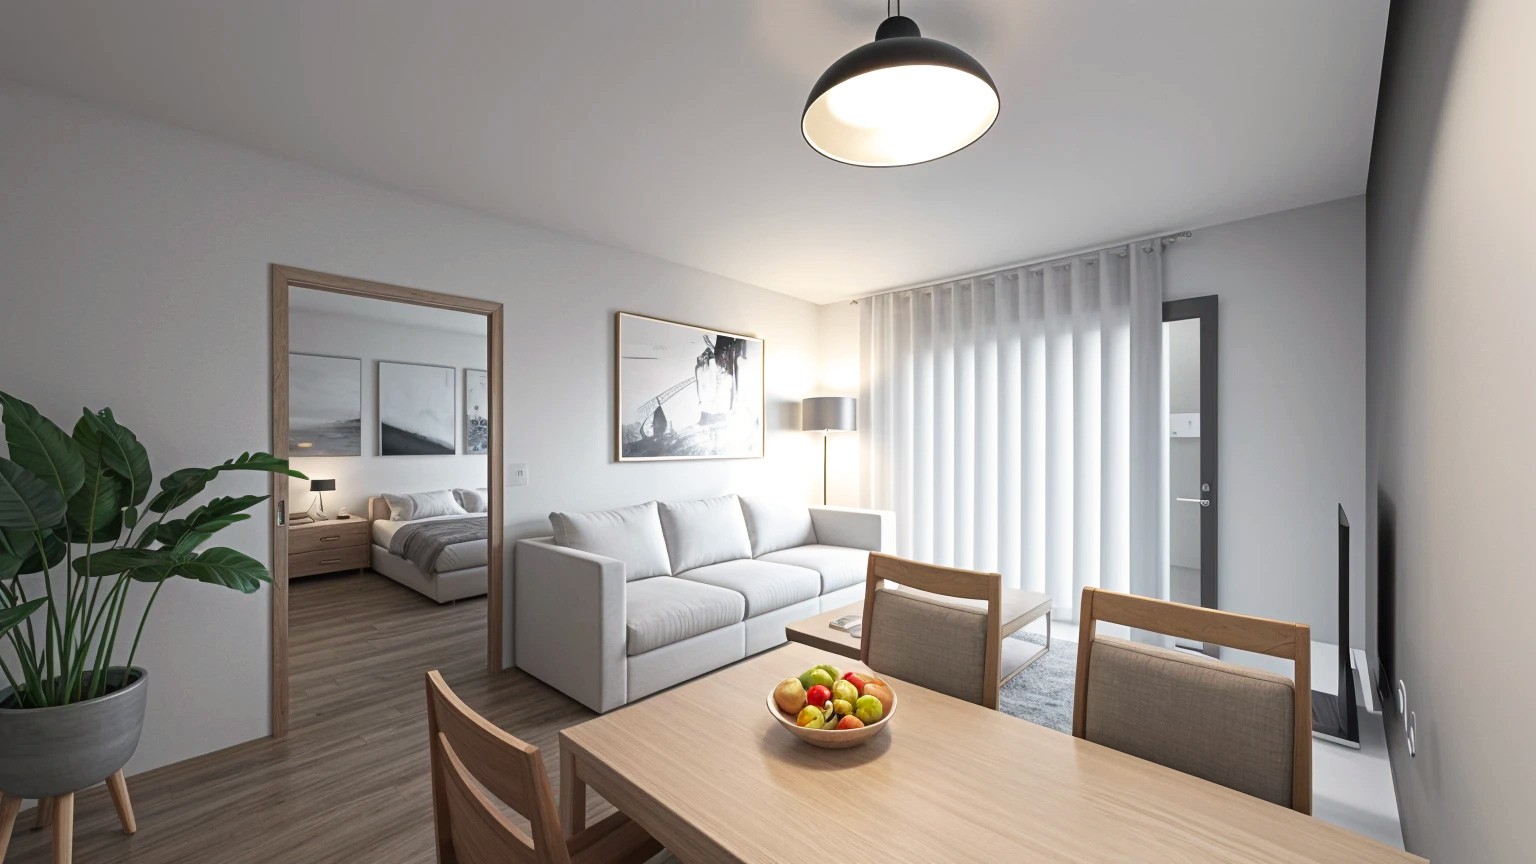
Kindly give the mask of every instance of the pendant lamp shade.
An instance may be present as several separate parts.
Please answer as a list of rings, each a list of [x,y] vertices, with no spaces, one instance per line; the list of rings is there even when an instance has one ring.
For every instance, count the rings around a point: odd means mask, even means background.
[[[991,77],[978,61],[955,46],[922,36],[914,20],[897,14],[886,19],[877,30],[875,41],[859,47],[832,64],[813,87],[802,115],[802,132],[809,146],[833,160],[860,166],[893,167],[930,161],[954,153],[979,139],[993,126],[999,111],[999,97]]]

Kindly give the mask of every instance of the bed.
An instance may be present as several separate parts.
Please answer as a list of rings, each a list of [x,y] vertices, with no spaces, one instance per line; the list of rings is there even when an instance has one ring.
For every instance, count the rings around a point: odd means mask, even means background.
[[[479,513],[432,517],[405,522],[392,520],[390,508],[383,497],[371,497],[369,501],[372,570],[428,597],[440,604],[487,594],[487,514]]]

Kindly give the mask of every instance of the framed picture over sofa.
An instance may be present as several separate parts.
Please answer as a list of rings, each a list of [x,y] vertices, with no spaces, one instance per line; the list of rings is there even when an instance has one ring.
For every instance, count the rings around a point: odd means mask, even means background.
[[[764,342],[759,338],[622,312],[616,315],[616,458],[620,461],[645,461],[724,458],[761,458],[764,454]]]

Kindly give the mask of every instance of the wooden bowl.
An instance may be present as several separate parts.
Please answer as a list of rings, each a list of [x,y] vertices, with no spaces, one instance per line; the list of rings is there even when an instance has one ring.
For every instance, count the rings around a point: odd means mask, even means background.
[[[767,711],[782,727],[802,740],[814,746],[826,749],[844,749],[859,746],[871,740],[883,732],[899,706],[899,698],[894,688],[887,684],[892,694],[892,702],[889,711],[885,712],[880,720],[857,729],[846,730],[830,729],[815,729],[797,726],[793,718],[782,713],[775,702],[772,689],[768,694],[766,701]]]

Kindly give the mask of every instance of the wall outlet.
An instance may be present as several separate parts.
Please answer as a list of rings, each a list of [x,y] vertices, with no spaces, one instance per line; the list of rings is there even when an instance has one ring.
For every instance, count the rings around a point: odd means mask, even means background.
[[[505,481],[505,485],[509,487],[518,486],[525,486],[529,484],[529,473],[527,463],[509,463],[506,468]]]

